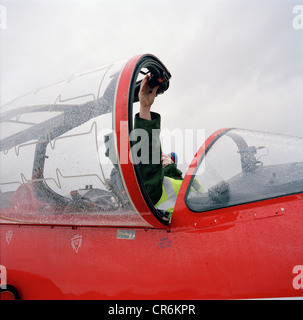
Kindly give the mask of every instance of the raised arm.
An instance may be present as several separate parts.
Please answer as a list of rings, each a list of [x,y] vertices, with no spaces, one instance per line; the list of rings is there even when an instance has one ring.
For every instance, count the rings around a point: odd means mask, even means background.
[[[140,108],[139,114],[140,118],[148,120],[151,120],[151,117],[150,110],[156,96],[156,92],[159,87],[157,86],[152,89],[150,92],[150,88],[148,84],[149,75],[146,75],[143,79],[141,83],[139,94]]]

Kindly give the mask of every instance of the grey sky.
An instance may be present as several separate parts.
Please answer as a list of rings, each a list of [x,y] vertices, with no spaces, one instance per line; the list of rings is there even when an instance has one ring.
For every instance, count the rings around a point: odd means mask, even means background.
[[[140,53],[152,53],[159,57],[172,73],[171,88],[155,102],[154,109],[162,114],[162,123],[164,128],[204,128],[207,135],[223,127],[233,127],[253,129],[270,132],[303,136],[303,29],[295,30],[292,24],[294,18],[293,7],[298,4],[303,4],[303,0],[267,1],[244,1],[158,0],[153,1],[137,0],[94,1],[50,0],[10,0],[0,2],[7,10],[7,28],[1,31],[1,104],[39,86],[78,72],[97,67],[105,63],[128,58]]]

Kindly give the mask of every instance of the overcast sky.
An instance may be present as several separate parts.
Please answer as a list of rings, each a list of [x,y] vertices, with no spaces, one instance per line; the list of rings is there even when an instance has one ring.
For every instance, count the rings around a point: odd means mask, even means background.
[[[155,102],[154,110],[162,113],[163,128],[204,128],[207,135],[223,127],[234,127],[303,136],[303,29],[296,30],[293,26],[294,5],[303,4],[302,0],[209,1],[197,0],[82,0],[78,1],[66,0],[10,0],[0,2],[7,10],[7,29],[0,29],[1,41],[1,104],[35,88],[78,72],[97,67],[108,62],[129,58],[140,53],[152,53],[159,57],[172,73],[170,89]]]

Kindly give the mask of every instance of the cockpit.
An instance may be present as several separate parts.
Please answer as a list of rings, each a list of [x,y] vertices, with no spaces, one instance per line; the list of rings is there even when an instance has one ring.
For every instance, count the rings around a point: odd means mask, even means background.
[[[171,75],[161,61],[153,55],[137,55],[129,60],[109,64],[84,73],[80,73],[37,89],[1,107],[0,146],[0,223],[14,223],[58,225],[129,226],[164,228],[170,224],[170,216],[155,209],[146,191],[137,166],[133,161],[131,133],[133,129],[134,109],[142,79],[147,73],[151,74],[150,87],[158,86],[157,95],[163,94],[168,88]],[[303,146],[302,139],[235,129],[226,129],[213,136],[206,148],[202,147],[187,172],[178,198],[183,197],[186,206],[192,212],[203,212],[260,200],[303,192]]]

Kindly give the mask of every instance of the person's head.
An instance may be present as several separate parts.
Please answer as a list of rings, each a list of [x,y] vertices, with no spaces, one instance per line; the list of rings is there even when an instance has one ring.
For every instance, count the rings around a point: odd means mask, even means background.
[[[174,164],[175,162],[176,166],[178,162],[178,157],[176,153],[175,152],[171,152],[169,155],[171,158]]]
[[[177,164],[178,158],[176,153],[172,152],[168,154],[162,153],[162,164],[163,168],[170,164],[174,163]]]

